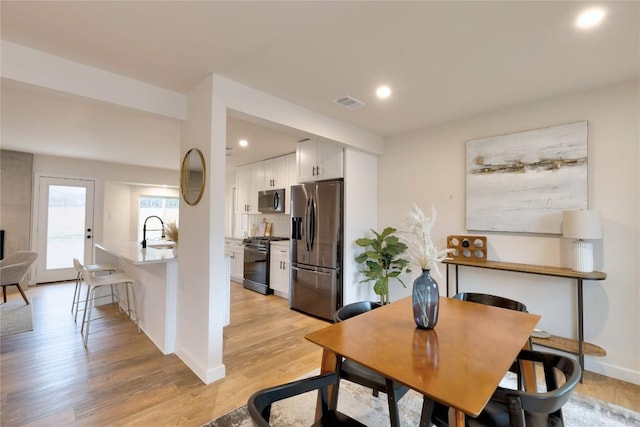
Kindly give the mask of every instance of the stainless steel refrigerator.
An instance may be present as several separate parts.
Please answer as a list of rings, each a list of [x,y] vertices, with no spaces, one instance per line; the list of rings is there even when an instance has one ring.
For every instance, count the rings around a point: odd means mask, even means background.
[[[333,321],[334,313],[342,304],[343,204],[343,180],[335,180],[297,185],[291,187],[291,228],[290,245],[291,267],[290,271],[291,281],[289,300],[291,308],[321,318]]]

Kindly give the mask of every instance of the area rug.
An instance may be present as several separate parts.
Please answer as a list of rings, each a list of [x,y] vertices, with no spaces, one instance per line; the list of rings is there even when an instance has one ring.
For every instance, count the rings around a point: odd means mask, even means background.
[[[33,330],[32,313],[32,304],[26,305],[22,299],[18,300],[13,300],[0,304],[0,336],[10,335]]]
[[[640,413],[629,410],[625,408],[573,393],[570,399],[563,407],[563,415],[566,427],[636,427],[640,425]],[[338,410],[369,426],[388,426],[389,422],[386,396],[382,392],[378,398],[372,396],[371,390],[347,381],[341,381],[338,406]],[[286,427],[297,427],[310,426],[313,422],[317,392],[315,391],[273,404],[270,425]],[[412,427],[419,425],[420,414],[422,406],[422,396],[411,390],[398,402],[401,426]],[[253,426],[245,405],[203,426],[204,427],[249,427]]]

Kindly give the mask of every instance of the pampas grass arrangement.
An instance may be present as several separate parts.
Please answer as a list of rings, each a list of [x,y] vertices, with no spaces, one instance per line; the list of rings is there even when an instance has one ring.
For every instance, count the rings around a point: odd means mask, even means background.
[[[416,205],[406,214],[406,221],[408,225],[408,233],[403,233],[404,239],[408,247],[408,254],[412,262],[418,265],[424,270],[432,270],[437,277],[442,277],[438,267],[438,263],[446,259],[452,249],[438,250],[432,239],[431,234],[432,229],[436,221],[437,215],[436,209],[432,207],[431,217],[427,217],[417,205]]]
[[[176,223],[174,222],[170,222],[166,224],[165,225],[165,234],[168,239],[176,243],[178,243],[178,227]]]

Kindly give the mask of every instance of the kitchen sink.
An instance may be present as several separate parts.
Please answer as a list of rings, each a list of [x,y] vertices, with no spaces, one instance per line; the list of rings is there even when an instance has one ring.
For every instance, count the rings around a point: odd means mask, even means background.
[[[161,243],[147,243],[147,247],[149,248],[160,249],[170,249],[174,247],[175,243],[171,242],[163,242]]]

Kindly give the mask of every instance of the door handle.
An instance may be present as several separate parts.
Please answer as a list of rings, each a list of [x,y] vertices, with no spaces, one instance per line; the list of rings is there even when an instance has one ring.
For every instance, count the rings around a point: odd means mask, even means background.
[[[331,276],[331,273],[329,272],[325,272],[314,270],[301,268],[292,266],[291,269],[297,271],[303,271],[313,273],[318,275],[327,276]]]

